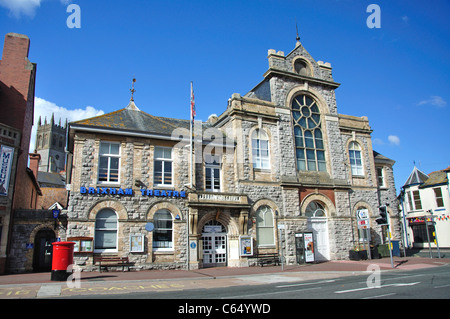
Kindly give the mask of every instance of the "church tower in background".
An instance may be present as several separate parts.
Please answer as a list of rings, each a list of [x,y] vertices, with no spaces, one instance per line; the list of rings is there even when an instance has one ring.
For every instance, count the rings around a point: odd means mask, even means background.
[[[65,170],[65,161],[66,157],[65,150],[66,141],[67,119],[64,126],[61,125],[61,119],[57,125],[54,120],[54,116],[53,113],[49,124],[45,117],[43,125],[41,119],[39,117],[36,138],[36,150],[41,156],[41,160],[39,166],[39,171],[50,172],[59,172]]]

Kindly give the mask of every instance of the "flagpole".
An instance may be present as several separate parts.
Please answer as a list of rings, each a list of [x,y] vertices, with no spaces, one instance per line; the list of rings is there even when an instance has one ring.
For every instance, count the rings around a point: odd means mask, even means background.
[[[193,184],[193,130],[193,102],[194,104],[193,98],[194,100],[193,93],[193,84],[192,80],[190,84],[191,86],[190,109],[190,161],[190,174],[189,172],[190,178],[190,187],[192,190]],[[187,250],[186,261],[187,263],[186,268],[189,272],[190,268],[190,226],[189,228],[190,220],[190,208],[188,208],[187,219]]]
[[[190,186],[192,189],[193,185],[193,139],[193,105],[192,107],[193,99],[193,83],[191,80],[190,86],[191,84],[191,88],[190,115]]]

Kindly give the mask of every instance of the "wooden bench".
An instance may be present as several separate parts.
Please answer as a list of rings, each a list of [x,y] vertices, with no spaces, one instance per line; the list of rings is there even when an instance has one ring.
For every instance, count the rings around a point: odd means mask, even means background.
[[[266,253],[262,254],[255,254],[254,257],[255,258],[257,259],[257,264],[262,267],[263,266],[266,264],[270,264],[279,265],[280,263],[280,261],[278,253]]]
[[[126,266],[129,272],[129,267],[133,265],[133,263],[130,263],[128,257],[108,256],[94,256],[94,265],[97,264],[99,265],[99,271],[102,272],[102,267],[106,269],[107,271],[108,267],[122,267],[122,271],[125,271]]]

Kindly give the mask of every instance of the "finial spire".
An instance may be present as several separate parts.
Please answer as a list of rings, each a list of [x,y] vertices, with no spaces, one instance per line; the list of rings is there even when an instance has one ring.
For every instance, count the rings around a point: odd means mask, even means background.
[[[296,19],[295,18],[296,24],[296,47],[298,47],[301,43],[300,44],[300,39],[298,31],[298,27]]]
[[[134,101],[134,97],[133,96],[136,91],[134,88],[134,84],[136,81],[135,77],[134,79],[133,77],[132,84],[132,89],[130,89],[131,93],[131,99],[129,100]]]

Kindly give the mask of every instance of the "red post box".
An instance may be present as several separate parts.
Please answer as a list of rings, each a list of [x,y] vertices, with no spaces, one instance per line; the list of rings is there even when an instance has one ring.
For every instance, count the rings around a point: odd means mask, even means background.
[[[54,242],[53,244],[52,264],[51,281],[66,281],[70,274],[67,270],[69,265],[73,264],[73,254],[75,242]]]

